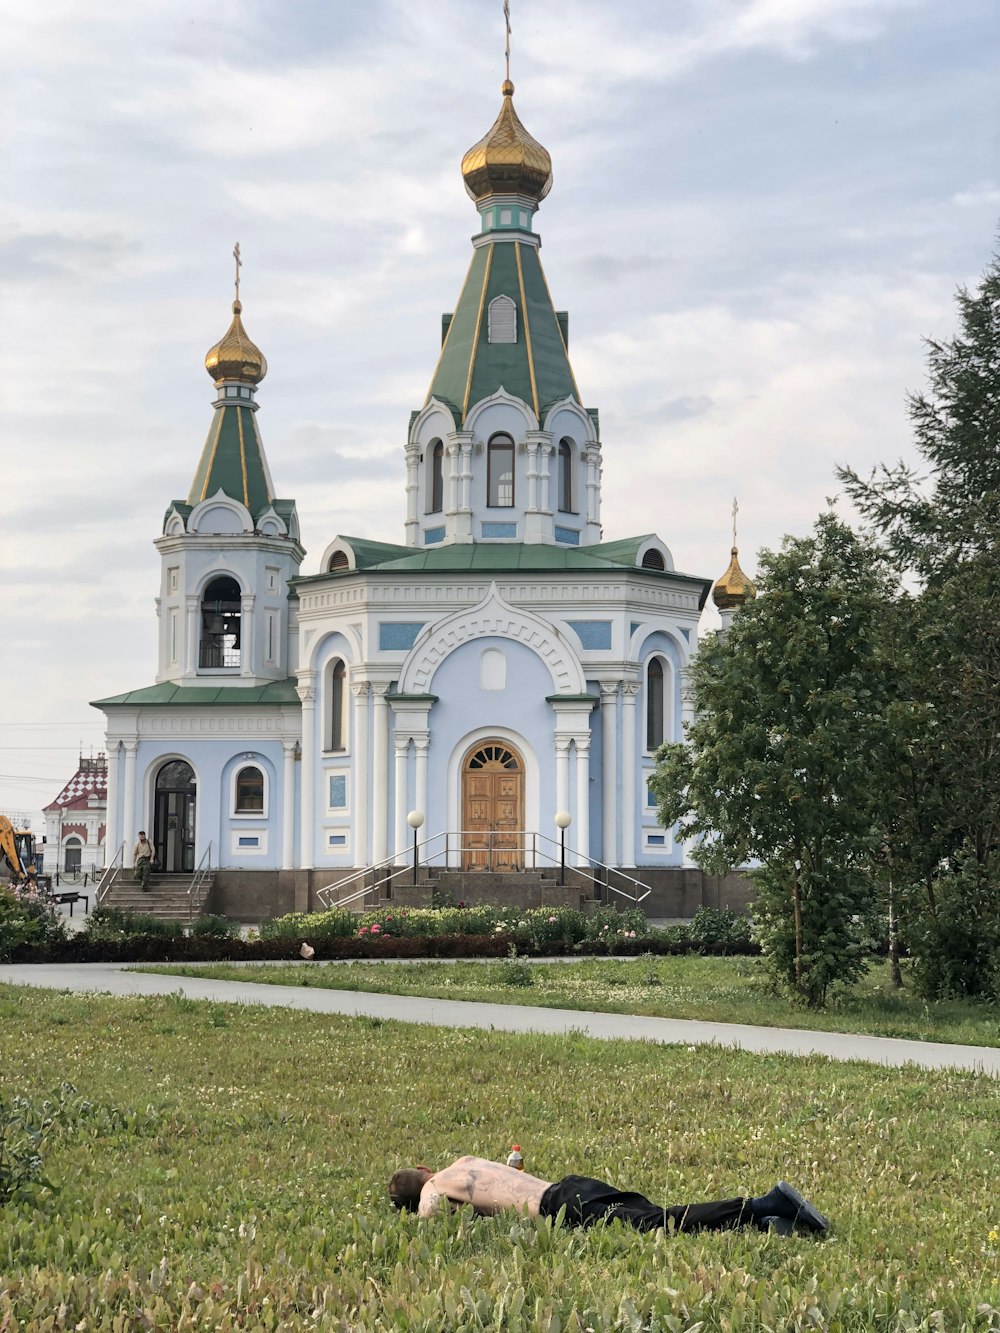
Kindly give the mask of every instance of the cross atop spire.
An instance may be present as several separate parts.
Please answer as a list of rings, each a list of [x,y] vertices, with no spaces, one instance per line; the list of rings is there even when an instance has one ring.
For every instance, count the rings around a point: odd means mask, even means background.
[[[238,241],[234,246],[233,253],[235,261],[235,298],[238,303],[239,300],[240,270],[242,263],[240,252],[240,245]]]
[[[510,82],[510,41],[511,35],[510,12],[510,7],[509,0],[504,0],[503,9],[505,21],[506,37],[505,51],[506,67],[506,80]]]
[[[737,528],[736,521],[739,505],[735,496],[733,499],[732,511],[733,529],[733,546],[735,549],[737,542]]]

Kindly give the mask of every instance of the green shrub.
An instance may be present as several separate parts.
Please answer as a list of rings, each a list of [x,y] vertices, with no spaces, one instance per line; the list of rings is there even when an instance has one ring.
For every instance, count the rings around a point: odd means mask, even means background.
[[[190,935],[195,936],[213,936],[223,938],[232,938],[240,933],[238,925],[223,916],[212,914],[204,914],[195,920],[190,929]]]
[[[129,912],[111,907],[97,908],[86,917],[83,934],[92,940],[117,940],[132,936],[141,936],[167,938],[184,935],[184,927],[181,922],[163,919],[150,915]]]
[[[752,927],[750,918],[733,912],[729,909],[717,909],[702,907],[697,910],[687,929],[689,938],[697,944],[728,946],[734,944],[747,944],[752,938]]]
[[[533,966],[518,956],[516,947],[512,945],[507,959],[496,965],[494,971],[498,982],[501,986],[518,988],[525,988],[533,986],[535,982],[535,976]]]
[[[25,945],[43,945],[65,938],[65,926],[52,904],[42,890],[32,887],[11,886],[0,890],[0,960],[8,959],[19,948]]]
[[[336,908],[329,911],[316,913],[291,913],[262,923],[259,930],[259,939],[264,940],[289,939],[301,940],[305,939],[344,938],[356,935],[358,918],[348,908]]]
[[[1000,886],[995,865],[979,862],[971,848],[965,850],[954,866],[942,872],[934,882],[935,912],[924,911],[916,924],[910,927],[909,942],[914,959],[913,975],[917,991],[928,999],[972,999],[995,1000],[1000,997]]]

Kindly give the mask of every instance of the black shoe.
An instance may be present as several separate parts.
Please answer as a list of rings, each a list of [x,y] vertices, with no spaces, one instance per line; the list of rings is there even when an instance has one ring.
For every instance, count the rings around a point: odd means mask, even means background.
[[[818,1233],[829,1229],[829,1221],[792,1186],[787,1181],[780,1181],[767,1195],[752,1199],[751,1204],[756,1220],[761,1224],[767,1217],[775,1217],[785,1219]]]
[[[761,1218],[758,1224],[762,1230],[769,1230],[783,1236],[791,1236],[794,1231],[794,1222],[786,1218],[772,1215]]]

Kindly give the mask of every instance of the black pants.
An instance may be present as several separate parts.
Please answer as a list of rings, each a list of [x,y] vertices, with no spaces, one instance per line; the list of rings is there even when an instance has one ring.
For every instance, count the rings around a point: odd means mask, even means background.
[[[685,1205],[657,1206],[639,1193],[621,1191],[603,1182],[587,1177],[572,1175],[549,1186],[541,1198],[539,1210],[541,1216],[554,1218],[565,1205],[565,1226],[587,1227],[599,1222],[617,1219],[641,1232],[667,1227],[672,1221],[677,1231],[716,1230],[729,1229],[743,1225],[756,1225],[748,1197],[740,1197],[727,1200]]]

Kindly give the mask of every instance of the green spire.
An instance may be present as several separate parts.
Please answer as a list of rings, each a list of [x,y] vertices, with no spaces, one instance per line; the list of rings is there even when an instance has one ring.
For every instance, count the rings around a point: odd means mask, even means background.
[[[222,400],[216,404],[216,417],[209,431],[187,500],[188,504],[193,506],[221,491],[245,506],[255,519],[269,507],[274,499],[274,489],[255,418],[254,406]]]
[[[435,397],[449,405],[460,427],[472,406],[502,388],[529,404],[541,420],[551,405],[570,396],[583,406],[567,353],[566,316],[555,312],[540,262],[537,247],[529,242],[505,240],[477,245],[455,312],[451,319],[427,398]],[[515,341],[489,342],[490,304],[500,295],[509,298],[516,310]]]

